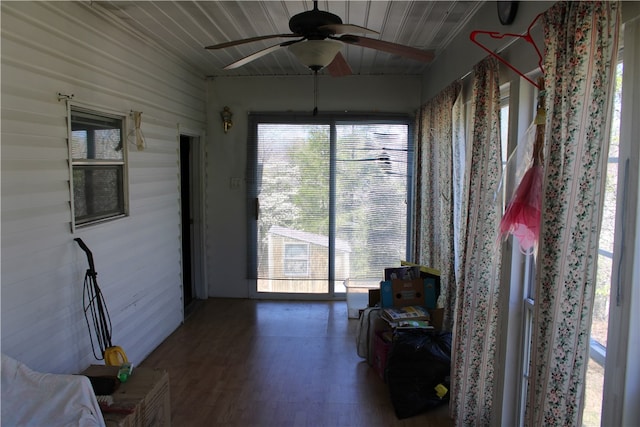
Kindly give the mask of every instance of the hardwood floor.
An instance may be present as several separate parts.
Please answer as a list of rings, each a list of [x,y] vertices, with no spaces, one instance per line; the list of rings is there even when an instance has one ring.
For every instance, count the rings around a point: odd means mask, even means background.
[[[347,318],[346,302],[263,301],[238,299],[208,299],[178,329],[140,365],[166,369],[170,376],[172,425],[176,427],[219,426],[272,426],[276,427],[299,426],[325,427],[394,426],[452,426],[446,405],[417,416],[400,420],[396,417],[386,386],[366,361],[357,356],[355,344],[356,320]]]

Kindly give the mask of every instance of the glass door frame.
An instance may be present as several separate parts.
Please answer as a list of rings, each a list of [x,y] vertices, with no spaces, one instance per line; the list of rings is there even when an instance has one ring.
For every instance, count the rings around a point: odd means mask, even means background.
[[[329,230],[328,293],[300,293],[258,292],[258,259],[256,243],[258,234],[258,216],[259,211],[258,192],[258,125],[266,123],[271,124],[301,124],[318,125],[325,124],[330,126],[330,194],[334,195],[336,190],[336,141],[337,137],[336,126],[349,123],[368,124],[403,124],[407,126],[407,197],[406,255],[408,261],[412,253],[412,238],[414,183],[414,118],[406,114],[384,113],[320,113],[313,116],[308,113],[283,113],[265,112],[249,114],[246,179],[247,187],[247,279],[249,283],[249,297],[263,299],[316,300],[345,300],[346,292],[335,292],[335,242],[336,232],[335,225],[336,203],[335,197],[329,197]]]

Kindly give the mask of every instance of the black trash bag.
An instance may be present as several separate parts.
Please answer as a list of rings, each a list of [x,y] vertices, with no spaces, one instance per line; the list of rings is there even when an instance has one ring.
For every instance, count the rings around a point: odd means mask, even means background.
[[[443,331],[405,330],[396,332],[389,354],[385,374],[396,416],[400,419],[411,417],[446,403],[449,401],[449,387],[451,359],[452,333]]]

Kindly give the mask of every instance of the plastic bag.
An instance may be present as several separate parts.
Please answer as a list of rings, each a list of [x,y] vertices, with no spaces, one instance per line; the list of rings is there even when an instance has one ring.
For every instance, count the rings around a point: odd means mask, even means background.
[[[427,410],[441,405],[450,401],[448,392],[451,360],[452,333],[442,331],[404,330],[396,333],[388,358],[386,370],[386,378],[389,388],[392,403],[397,417],[401,419],[417,415]]]
[[[374,340],[374,332],[378,322],[386,323],[380,319],[380,307],[366,307],[358,320],[358,323],[356,333],[356,345],[358,357],[366,358],[369,365],[373,366]]]

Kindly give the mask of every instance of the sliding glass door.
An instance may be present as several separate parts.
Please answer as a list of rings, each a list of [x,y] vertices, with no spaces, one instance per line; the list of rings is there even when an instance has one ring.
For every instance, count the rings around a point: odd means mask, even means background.
[[[257,292],[282,293],[325,294],[329,292],[328,284],[329,270],[329,196],[330,192],[329,169],[330,143],[329,126],[279,123],[259,123],[256,130],[258,137],[255,190],[257,194],[255,200],[257,236],[254,242],[257,272]]]
[[[256,280],[255,294],[289,297],[293,295],[324,298],[345,292],[344,282],[365,286],[377,284],[383,276],[384,267],[398,266],[408,253],[408,225],[411,159],[410,128],[408,118],[313,117],[302,120],[280,115],[251,116],[251,132],[248,167],[250,239],[249,277]]]

